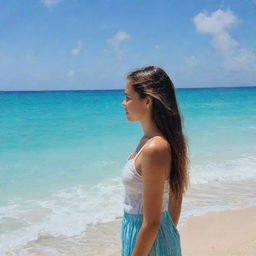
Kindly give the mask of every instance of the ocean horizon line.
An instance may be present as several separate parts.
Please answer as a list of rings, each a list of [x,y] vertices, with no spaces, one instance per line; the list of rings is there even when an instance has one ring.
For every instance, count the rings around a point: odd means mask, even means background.
[[[33,92],[31,93],[49,92],[87,92],[87,91],[91,92],[95,92],[104,91],[104,92],[109,91],[122,91],[125,89],[82,89],[72,90],[66,89],[68,90],[16,90],[4,91],[0,90],[0,93],[26,93]],[[240,89],[244,88],[245,89],[252,88],[256,88],[256,84],[255,86],[241,86],[223,87],[179,87],[174,89],[179,90],[185,90],[202,89],[233,89],[235,88]]]

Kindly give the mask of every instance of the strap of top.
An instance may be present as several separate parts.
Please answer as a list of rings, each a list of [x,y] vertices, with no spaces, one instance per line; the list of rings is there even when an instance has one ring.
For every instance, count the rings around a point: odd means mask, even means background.
[[[154,138],[153,136],[152,139],[151,137],[148,141],[147,140],[144,144],[135,156],[134,158],[134,162],[144,147],[148,142]],[[155,135],[155,137],[156,137],[156,136]]]
[[[141,148],[135,156],[134,159],[134,162],[144,147],[150,140],[154,138],[155,137],[152,138],[151,138],[146,142],[145,143]],[[168,184],[166,185],[169,185],[169,175],[168,178],[164,181]],[[154,136],[156,137],[158,136]]]

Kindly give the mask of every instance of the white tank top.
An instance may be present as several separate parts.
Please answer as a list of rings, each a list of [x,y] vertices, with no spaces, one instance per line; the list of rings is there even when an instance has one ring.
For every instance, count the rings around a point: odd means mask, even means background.
[[[132,154],[129,156],[125,165],[122,170],[122,172],[121,179],[124,186],[125,196],[124,195],[123,207],[124,211],[131,214],[143,214],[143,203],[142,201],[143,191],[142,176],[139,174],[135,168],[135,161],[138,156],[147,142],[141,147],[141,148],[134,158],[130,159],[129,158]],[[165,180],[164,189],[164,193],[163,197],[162,212],[168,210],[169,194],[169,178]]]

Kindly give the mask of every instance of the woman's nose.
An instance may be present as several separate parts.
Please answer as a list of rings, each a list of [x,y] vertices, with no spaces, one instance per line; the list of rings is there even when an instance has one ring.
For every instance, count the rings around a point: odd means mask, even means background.
[[[125,100],[123,100],[121,104],[123,106],[125,106],[125,102],[124,104]]]

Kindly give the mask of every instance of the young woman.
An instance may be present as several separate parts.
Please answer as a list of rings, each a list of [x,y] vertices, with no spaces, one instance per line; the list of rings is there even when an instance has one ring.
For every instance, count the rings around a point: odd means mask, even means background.
[[[150,66],[136,70],[128,74],[125,89],[125,98],[121,105],[125,108],[127,120],[131,122],[139,121],[144,131],[144,135],[141,139],[135,151],[129,157],[122,171],[122,180],[125,189],[124,208],[124,214],[122,220],[122,228],[121,232],[122,246],[122,256],[178,256],[182,255],[180,243],[180,236],[176,227],[178,223],[181,211],[182,198],[189,185],[188,165],[189,161],[186,141],[183,133],[181,115],[178,108],[174,86],[171,80],[164,70],[155,66]]]

